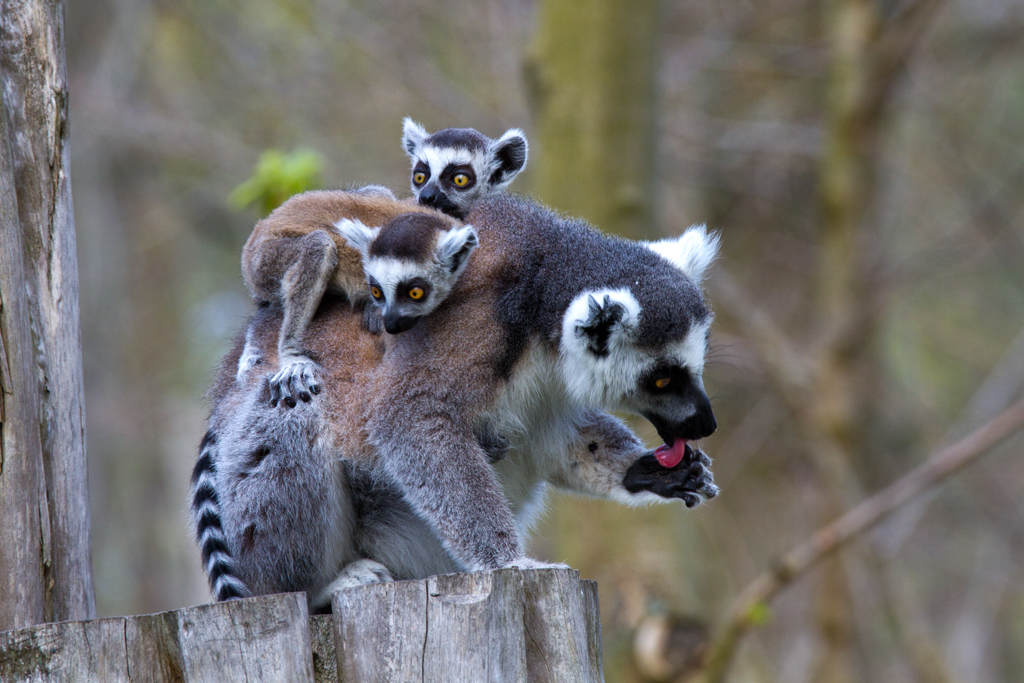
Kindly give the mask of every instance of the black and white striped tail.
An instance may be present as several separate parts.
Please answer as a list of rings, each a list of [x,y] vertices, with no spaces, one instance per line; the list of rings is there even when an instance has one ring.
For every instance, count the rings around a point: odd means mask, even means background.
[[[237,570],[223,531],[218,497],[215,484],[216,463],[214,457],[217,436],[209,430],[204,436],[199,449],[199,457],[192,475],[192,508],[196,524],[197,540],[200,546],[203,565],[208,577],[212,592],[218,601],[249,597],[250,591],[236,574]]]

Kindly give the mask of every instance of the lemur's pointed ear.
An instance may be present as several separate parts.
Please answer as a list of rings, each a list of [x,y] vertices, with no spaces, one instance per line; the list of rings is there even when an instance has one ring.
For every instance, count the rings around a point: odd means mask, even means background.
[[[720,239],[718,233],[708,233],[704,225],[696,225],[689,228],[677,238],[645,243],[645,245],[669,261],[696,283],[702,282],[710,266],[718,256],[720,244]]]
[[[404,149],[409,156],[414,156],[422,143],[429,135],[427,131],[421,125],[407,116],[403,121],[403,134],[402,143]]]
[[[588,351],[599,358],[609,355],[609,350],[625,337],[635,325],[639,307],[632,294],[625,290],[616,290],[608,292],[599,292],[579,297],[573,302],[569,312],[573,318],[572,327],[575,337],[584,342]]]
[[[478,236],[471,224],[459,227],[454,227],[443,233],[439,237],[436,244],[437,259],[451,275],[458,277],[467,264],[469,256],[478,244]]]
[[[493,170],[489,182],[490,186],[503,187],[511,182],[526,165],[528,154],[528,143],[522,131],[518,129],[509,129],[499,139],[492,142],[488,149],[488,163]]]
[[[335,223],[335,228],[346,240],[348,245],[360,252],[364,259],[367,257],[370,245],[379,232],[380,228],[369,228],[360,221],[344,218]]]

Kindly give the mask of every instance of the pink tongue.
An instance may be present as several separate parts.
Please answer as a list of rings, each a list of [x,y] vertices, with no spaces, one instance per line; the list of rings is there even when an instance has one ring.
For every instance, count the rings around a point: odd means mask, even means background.
[[[676,438],[671,448],[667,445],[663,445],[656,450],[654,454],[659,463],[666,468],[672,468],[679,464],[684,457],[687,442],[685,440]]]

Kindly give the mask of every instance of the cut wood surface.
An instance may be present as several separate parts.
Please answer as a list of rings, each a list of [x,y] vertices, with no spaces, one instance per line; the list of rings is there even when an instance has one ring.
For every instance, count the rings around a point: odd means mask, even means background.
[[[391,582],[341,591],[333,596],[334,615],[309,617],[304,593],[265,596],[148,615],[46,624],[0,633],[0,683],[62,683],[71,681],[217,683],[286,681],[290,683],[470,682],[602,683],[600,627],[596,583],[580,580],[577,571],[567,569],[509,570],[439,576],[417,581]]]

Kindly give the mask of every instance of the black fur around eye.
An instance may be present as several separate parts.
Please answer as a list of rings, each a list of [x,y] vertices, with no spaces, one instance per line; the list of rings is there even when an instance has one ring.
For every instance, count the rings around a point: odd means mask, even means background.
[[[649,392],[653,394],[663,394],[680,392],[689,385],[690,373],[686,368],[676,365],[669,365],[657,366],[647,373],[641,381],[641,385]]]
[[[424,280],[419,279],[415,279],[400,285],[399,290],[405,297],[417,303],[422,303],[428,299],[431,289],[430,284]]]
[[[412,177],[413,183],[419,186],[423,185],[430,177],[430,171],[429,166],[420,162],[413,170]]]
[[[471,165],[465,164],[461,165],[449,165],[439,178],[446,181],[460,190],[466,190],[475,185],[476,181],[476,175]]]

